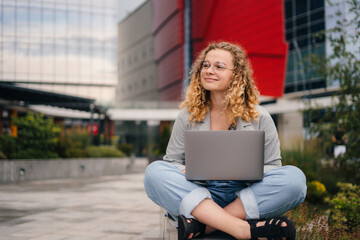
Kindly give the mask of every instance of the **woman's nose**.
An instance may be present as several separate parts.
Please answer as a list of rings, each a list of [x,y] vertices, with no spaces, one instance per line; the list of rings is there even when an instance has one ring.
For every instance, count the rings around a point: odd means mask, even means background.
[[[214,65],[212,65],[206,69],[206,73],[214,74]]]

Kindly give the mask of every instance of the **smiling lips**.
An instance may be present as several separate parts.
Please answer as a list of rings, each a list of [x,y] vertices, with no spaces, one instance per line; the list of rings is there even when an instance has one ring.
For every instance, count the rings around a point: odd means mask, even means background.
[[[218,79],[210,78],[205,77],[204,80],[207,81],[211,82],[216,81],[218,81]]]

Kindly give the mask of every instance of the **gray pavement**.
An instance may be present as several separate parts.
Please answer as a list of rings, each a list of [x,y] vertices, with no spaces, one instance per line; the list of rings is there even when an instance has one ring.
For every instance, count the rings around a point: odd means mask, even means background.
[[[41,239],[52,240],[90,240],[94,239],[111,240],[117,239],[121,240],[160,239],[160,209],[147,198],[143,186],[143,173],[147,163],[147,159],[136,159],[133,167],[130,173],[117,176],[108,176],[86,179],[69,179],[23,182],[16,184],[8,184],[0,185],[0,240],[6,240]]]

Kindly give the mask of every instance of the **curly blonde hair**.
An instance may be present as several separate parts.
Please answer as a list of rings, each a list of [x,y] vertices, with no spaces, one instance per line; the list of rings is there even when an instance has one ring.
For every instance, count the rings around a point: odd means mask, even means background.
[[[180,105],[180,109],[186,107],[190,115],[189,120],[192,122],[201,122],[205,117],[211,107],[210,92],[202,87],[200,75],[202,62],[204,61],[209,51],[217,49],[220,49],[228,51],[232,54],[234,67],[232,78],[224,100],[225,111],[228,113],[229,121],[235,127],[237,123],[237,118],[242,118],[243,120],[248,122],[252,120],[257,121],[259,114],[255,108],[259,101],[258,99],[259,93],[252,76],[253,72],[249,62],[246,58],[246,53],[240,46],[226,42],[220,42],[218,43],[211,43],[202,51],[192,66],[191,72],[191,81],[187,89],[185,99]]]

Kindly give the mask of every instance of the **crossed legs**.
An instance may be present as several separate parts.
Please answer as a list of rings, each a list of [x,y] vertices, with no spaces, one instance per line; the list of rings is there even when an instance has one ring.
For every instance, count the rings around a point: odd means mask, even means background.
[[[145,188],[148,195],[153,201],[174,216],[182,215],[188,218],[195,218],[199,221],[207,225],[207,234],[216,229],[226,232],[239,239],[250,239],[250,226],[244,219],[272,218],[281,215],[287,211],[298,205],[304,200],[306,192],[305,178],[300,170],[294,167],[288,166],[268,171],[264,176],[264,180],[253,184],[251,187],[239,191],[235,200],[224,208],[222,208],[212,200],[211,194],[206,188],[186,180],[185,176],[178,167],[168,162],[158,161],[149,165],[146,171],[144,181]]]
[[[209,234],[217,229],[227,233],[239,239],[251,239],[250,229],[250,225],[245,221],[245,212],[241,201],[238,197],[237,199],[226,207],[222,208],[218,205],[211,199],[205,199],[192,211],[192,215],[199,221],[207,225],[205,233]]]

